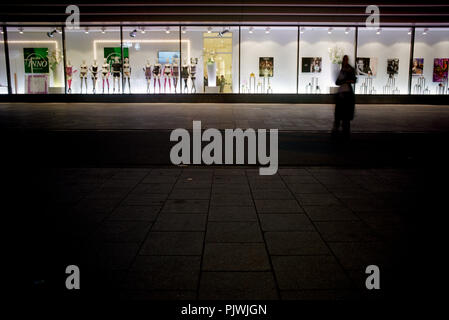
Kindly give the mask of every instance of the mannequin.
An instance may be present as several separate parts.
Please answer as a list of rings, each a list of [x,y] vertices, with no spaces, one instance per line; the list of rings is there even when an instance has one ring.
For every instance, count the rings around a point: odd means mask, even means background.
[[[172,67],[172,72],[173,82],[175,93],[177,93],[177,87],[179,76],[179,71],[178,58],[175,58]]]
[[[188,86],[189,70],[189,66],[186,59],[184,59],[183,62],[183,64],[181,68],[181,77],[184,81],[184,87],[182,91],[186,91],[184,92],[188,93]]]
[[[83,87],[83,81],[85,84],[86,94],[87,92],[87,83],[88,67],[85,60],[83,60],[82,65],[81,63],[80,69],[81,91],[80,93],[82,93]]]
[[[145,67],[143,69],[147,83],[147,93],[150,93],[151,74],[151,65],[149,60],[147,60]]]
[[[129,93],[131,93],[130,82],[131,73],[131,69],[128,56],[126,57],[124,61],[123,68],[124,81],[123,82],[123,93],[125,90],[126,82],[127,80],[128,84]]]
[[[196,67],[198,62],[198,58],[191,58],[190,72],[191,82],[192,80],[192,85],[191,92],[192,92],[196,93],[196,88],[195,84],[196,76]]]
[[[92,77],[93,87],[93,93],[96,93],[96,85],[98,78],[98,68],[99,68],[97,64],[97,60],[94,60],[94,61],[90,68],[91,73]]]
[[[153,67],[154,85],[154,93],[156,93],[156,81],[157,79],[159,90],[159,94],[161,90],[161,84],[160,79],[162,71],[162,66],[158,61],[156,58],[156,62],[154,66]]]
[[[165,74],[164,83],[164,93],[166,93],[166,87],[167,81],[168,79],[169,87],[169,91],[171,94],[171,82],[172,70],[172,66],[169,62],[169,58],[166,59],[166,63],[164,66],[164,76]]]
[[[104,62],[102,66],[102,83],[103,95],[104,93],[104,89],[105,79],[107,83],[108,92],[109,94],[109,82],[110,66],[107,62],[107,60],[108,59],[104,58]]]
[[[122,67],[122,65],[119,61],[119,57],[115,56],[114,61],[112,64],[113,85],[113,92],[115,93],[116,83],[117,81],[118,87],[118,93],[120,93],[120,79]]]
[[[68,88],[67,93],[71,93],[72,92],[71,88],[72,82],[72,78],[73,74],[77,72],[77,70],[74,70],[70,60],[67,61],[66,69],[67,87]]]

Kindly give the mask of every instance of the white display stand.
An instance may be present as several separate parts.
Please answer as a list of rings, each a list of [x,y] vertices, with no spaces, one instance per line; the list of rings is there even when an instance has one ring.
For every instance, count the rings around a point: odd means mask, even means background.
[[[216,85],[216,63],[214,62],[210,63],[207,63],[208,84],[209,87],[215,87]]]
[[[219,91],[220,87],[214,86],[215,87],[207,86],[205,88],[205,93],[219,93]]]

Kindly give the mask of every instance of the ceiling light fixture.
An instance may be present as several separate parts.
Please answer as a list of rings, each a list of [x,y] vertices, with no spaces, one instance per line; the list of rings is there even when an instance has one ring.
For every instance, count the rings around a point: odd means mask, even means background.
[[[146,32],[144,27],[141,27],[140,33],[143,34],[147,33]]]
[[[19,27],[18,30],[19,30],[19,34],[23,34],[24,32],[24,28],[23,27]]]
[[[272,28],[268,27],[265,29],[265,33],[268,34],[269,34],[271,29]]]
[[[57,33],[57,30],[55,29],[49,32],[47,32],[47,36],[50,38],[53,38],[55,33]]]
[[[136,37],[137,31],[137,29],[135,29],[129,33],[129,36],[133,38]]]
[[[350,32],[350,28],[348,26],[345,30],[345,34],[348,34]]]
[[[212,27],[208,27],[207,30],[208,33],[211,33],[212,31]]]
[[[249,33],[252,34],[254,31],[254,27],[250,27],[249,29]]]
[[[187,29],[186,26],[183,26],[181,29],[182,33],[185,34]]]
[[[332,34],[333,29],[331,26],[328,30],[328,34]]]
[[[86,26],[85,30],[85,34],[89,34],[89,30]]]
[[[378,36],[381,32],[381,29],[379,29],[381,28],[377,29],[376,33]]]
[[[166,31],[165,31],[168,35],[170,32],[170,27],[166,27]]]
[[[305,27],[301,27],[300,29],[300,33],[303,34],[305,32],[306,28]]]
[[[427,34],[428,30],[428,28],[425,28],[422,34],[425,35]]]
[[[101,33],[104,34],[106,33],[106,31],[105,27],[101,27]]]

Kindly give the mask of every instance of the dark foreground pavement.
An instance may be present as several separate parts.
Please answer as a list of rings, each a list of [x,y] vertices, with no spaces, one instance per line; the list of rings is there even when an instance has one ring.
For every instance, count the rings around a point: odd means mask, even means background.
[[[322,128],[314,131],[288,130],[287,118],[296,111],[290,106],[279,137],[279,172],[273,176],[259,176],[256,166],[175,167],[169,163],[169,130],[145,128],[133,130],[125,123],[120,130],[89,126],[80,130],[76,110],[71,110],[74,123],[64,114],[71,106],[58,109],[56,127],[49,106],[44,115],[22,106],[17,112],[10,108],[0,114],[2,129],[1,178],[6,190],[2,195],[8,248],[11,253],[5,264],[13,269],[9,277],[27,287],[20,295],[38,301],[184,300],[246,299],[251,300],[344,300],[419,303],[424,299],[432,299],[446,273],[443,265],[447,230],[442,222],[447,211],[448,133],[445,129],[446,115],[438,120],[437,130],[431,130],[436,116],[429,111],[422,112],[425,126],[415,123],[412,131],[364,131],[362,125],[349,141],[333,140],[324,128],[328,126],[329,114],[322,110],[327,120],[313,122],[313,109],[305,123]],[[65,267],[72,264],[80,266],[82,289],[76,292],[65,289]],[[371,291],[365,289],[365,268],[371,264],[379,266],[381,274],[381,290]],[[409,119],[392,128],[407,128]],[[96,116],[105,120],[109,115],[97,111]],[[263,110],[268,119],[276,110]],[[192,119],[177,118],[188,126]],[[147,125],[146,118],[136,118],[139,123]],[[364,125],[375,127],[377,122],[368,122]],[[208,121],[220,121],[214,115]]]
[[[356,169],[325,167],[280,168],[277,175],[261,177],[255,168],[158,168],[69,168],[9,171],[13,193],[9,199],[14,204],[7,213],[19,220],[9,228],[15,236],[10,240],[17,257],[12,264],[18,270],[22,269],[34,299],[46,299],[121,300],[195,299],[260,300],[282,299],[355,300],[378,299],[390,301],[417,299],[436,286],[436,282],[444,273],[441,263],[444,255],[441,251],[442,237],[438,225],[442,211],[435,211],[434,202],[438,197],[436,182],[444,172],[429,167],[424,171],[413,169]],[[65,267],[72,264],[79,266],[82,274],[82,289],[75,293],[65,289]],[[381,291],[368,291],[365,287],[365,268],[373,263],[381,269]]]

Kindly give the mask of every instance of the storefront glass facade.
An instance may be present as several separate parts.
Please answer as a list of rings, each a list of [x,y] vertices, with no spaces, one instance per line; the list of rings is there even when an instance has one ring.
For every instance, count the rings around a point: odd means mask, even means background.
[[[355,94],[368,95],[448,94],[449,28],[385,27],[376,30],[349,26],[244,26],[137,25],[133,26],[83,26],[74,30],[57,26],[6,26],[8,46],[6,50],[2,32],[0,47],[0,94],[8,94],[8,75],[11,94],[230,94],[333,94],[337,89],[335,82],[343,55],[348,55],[350,62],[356,69],[358,80],[355,86]],[[6,67],[9,63],[9,73]]]

